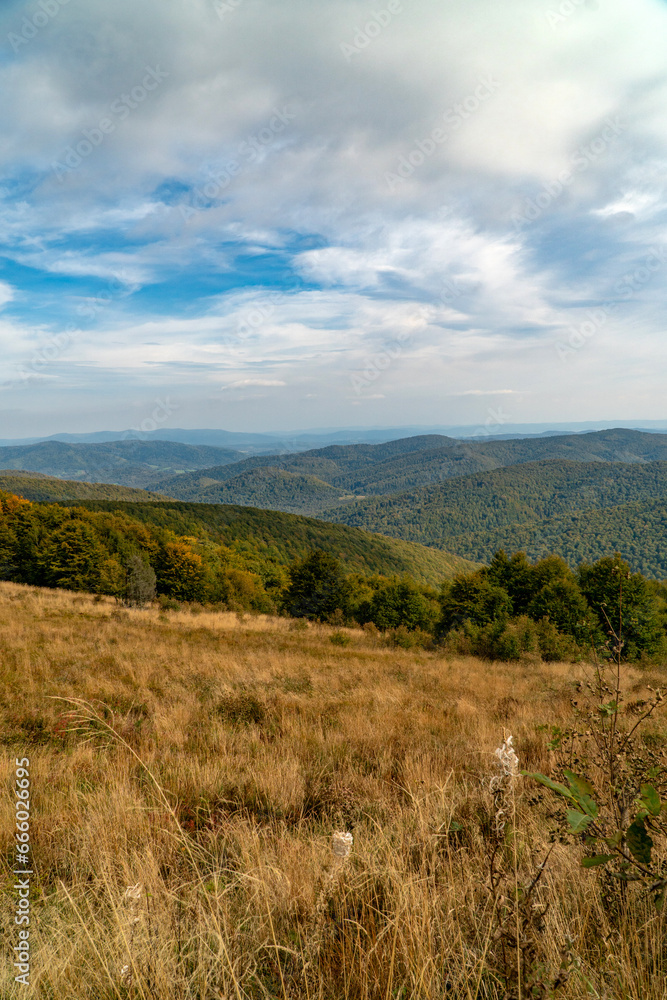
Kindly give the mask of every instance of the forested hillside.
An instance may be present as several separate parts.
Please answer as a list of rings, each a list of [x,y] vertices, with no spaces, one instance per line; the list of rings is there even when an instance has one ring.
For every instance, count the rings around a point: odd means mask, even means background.
[[[81,500],[156,501],[161,499],[161,495],[145,490],[105,483],[90,483],[73,480],[65,480],[35,472],[23,472],[17,473],[12,470],[0,470],[0,490],[16,494],[28,500],[50,502]]]
[[[561,555],[573,566],[583,559],[596,559],[619,550],[633,568],[658,579],[667,578],[667,461],[628,465],[550,461],[516,466],[454,480],[443,484],[391,496],[361,500],[324,515],[332,520],[438,547],[478,561],[488,561],[498,548],[523,549],[535,559],[551,552]]]
[[[335,446],[284,456],[259,455],[235,463],[156,480],[153,488],[181,499],[212,502],[239,503],[262,506],[272,493],[272,503],[279,509],[303,511],[308,501],[308,510],[321,512],[347,502],[347,496],[388,495],[499,468],[541,461],[565,461],[636,464],[667,460],[667,435],[617,429],[607,431],[539,438],[508,440],[457,440],[437,435],[418,436],[377,445]],[[314,477],[335,488],[340,494],[313,491],[306,477]],[[285,471],[293,475],[291,494],[284,476]],[[256,476],[259,469],[264,469],[263,477]]]
[[[331,485],[315,475],[297,474],[287,470],[261,467],[252,469],[221,482],[200,473],[193,473],[162,482],[173,482],[179,499],[205,503],[246,505],[291,513],[314,514],[345,501],[355,499],[354,495]]]
[[[288,566],[317,548],[339,562],[342,572],[366,578],[410,575],[416,586],[441,583],[443,579],[475,566],[465,560],[413,544],[372,535],[360,530],[284,514],[253,509],[189,504],[101,501],[82,505],[33,503],[15,495],[0,492],[0,579],[36,585],[97,592],[133,600],[138,595],[148,600],[155,592],[173,600],[220,604],[227,607],[275,612],[288,578]]]
[[[111,483],[141,488],[154,488],[154,483],[169,474],[237,461],[244,456],[236,450],[202,445],[189,445],[171,441],[127,439],[93,444],[83,444],[55,441],[47,441],[25,446],[0,447],[0,469],[42,472],[46,475],[83,481]]]
[[[91,511],[118,512],[148,526],[169,530],[179,535],[223,544],[232,548],[242,556],[246,567],[260,573],[273,572],[276,566],[284,567],[313,549],[324,549],[337,557],[347,571],[368,574],[407,574],[421,582],[437,585],[443,579],[473,568],[477,564],[449,553],[410,542],[306,517],[248,507],[178,502],[124,503],[89,501],[82,506]]]

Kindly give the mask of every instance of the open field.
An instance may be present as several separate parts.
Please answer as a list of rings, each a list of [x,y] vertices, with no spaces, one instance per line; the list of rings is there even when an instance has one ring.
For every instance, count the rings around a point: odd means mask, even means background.
[[[513,782],[505,835],[499,843],[491,781],[499,768],[494,751],[511,732],[521,768],[557,775],[557,751],[548,749],[553,726],[568,727],[591,672],[587,664],[524,662],[501,664],[388,647],[377,633],[226,613],[122,609],[110,599],[3,583],[0,587],[0,708],[3,864],[0,915],[6,957],[16,942],[13,860],[15,758],[29,757],[31,789],[31,986],[17,985],[7,956],[0,974],[0,996],[56,1000],[293,998],[429,1000],[545,996],[550,993],[504,992],[502,945],[496,909],[534,877],[558,818],[551,794],[525,778]],[[545,982],[567,964],[570,977],[554,997],[608,1000],[665,998],[666,918],[632,884],[620,895],[578,864],[584,847],[557,841],[534,896],[534,908],[549,903],[532,950]],[[626,668],[622,685],[628,701],[641,702],[665,682],[665,670]],[[641,744],[665,768],[665,709],[650,718]],[[337,860],[329,846],[335,830],[354,834],[350,858]],[[489,891],[492,856],[502,892]],[[61,699],[82,699],[97,715],[82,706]]]

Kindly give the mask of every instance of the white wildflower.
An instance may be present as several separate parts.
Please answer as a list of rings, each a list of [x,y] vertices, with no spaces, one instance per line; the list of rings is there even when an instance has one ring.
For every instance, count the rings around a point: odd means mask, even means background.
[[[142,888],[140,883],[135,884],[137,885],[127,887],[125,894],[126,899],[134,900],[138,901],[141,897]]]
[[[519,776],[519,761],[513,747],[513,738],[510,734],[500,747],[493,751],[498,758],[502,777],[515,778]]]
[[[347,858],[350,854],[352,848],[353,840],[352,834],[348,832],[336,831],[332,837],[332,849],[334,854],[340,858]]]

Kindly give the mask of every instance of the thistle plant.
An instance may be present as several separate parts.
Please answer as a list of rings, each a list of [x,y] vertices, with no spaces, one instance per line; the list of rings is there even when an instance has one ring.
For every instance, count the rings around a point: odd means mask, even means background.
[[[584,868],[597,868],[610,884],[618,886],[621,899],[625,903],[629,883],[638,883],[649,893],[659,911],[663,906],[667,884],[667,860],[664,849],[667,832],[667,802],[662,797],[667,791],[667,773],[663,754],[656,754],[649,744],[640,742],[640,729],[666,700],[663,693],[648,686],[650,698],[627,705],[622,694],[623,667],[622,654],[624,644],[622,630],[623,576],[619,573],[619,623],[615,628],[603,607],[609,638],[605,644],[606,660],[594,659],[593,680],[579,686],[579,692],[584,694],[584,704],[573,701],[578,724],[570,732],[555,731],[550,748],[557,751],[564,783],[539,773],[521,772],[553,791],[565,808],[563,828],[564,839],[574,838],[575,845],[585,848],[579,864]],[[657,840],[663,848],[659,856],[656,848]]]
[[[332,836],[331,847],[333,855],[333,862],[325,876],[316,902],[312,936],[308,942],[306,955],[307,959],[304,965],[304,973],[312,976],[313,966],[320,953],[323,941],[326,911],[337,882],[351,853],[353,842],[353,835],[349,832],[335,831]]]
[[[554,972],[547,969],[541,957],[541,945],[545,932],[545,919],[549,905],[538,900],[538,888],[551,855],[551,849],[527,882],[519,879],[518,834],[516,815],[516,785],[522,774],[511,733],[494,752],[498,759],[497,772],[490,780],[489,786],[493,799],[494,822],[492,828],[493,845],[489,858],[489,888],[492,900],[492,925],[489,958],[494,972],[503,989],[502,1000],[542,999],[551,996],[567,982],[573,961],[569,940],[561,953],[560,967]]]
[[[132,985],[133,977],[132,959],[133,943],[136,927],[140,920],[139,911],[139,903],[141,898],[142,888],[140,883],[136,883],[135,885],[127,887],[123,898],[129,904],[128,909],[127,919],[130,930],[130,935],[128,945],[129,964],[123,966],[120,973],[121,982],[128,988]]]

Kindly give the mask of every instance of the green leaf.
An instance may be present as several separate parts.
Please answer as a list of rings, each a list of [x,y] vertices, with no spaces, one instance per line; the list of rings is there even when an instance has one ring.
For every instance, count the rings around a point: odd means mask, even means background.
[[[581,833],[585,831],[588,826],[592,821],[592,817],[575,810],[568,810],[567,815],[567,819],[572,833]]]
[[[553,781],[540,773],[533,773],[525,771],[521,771],[521,774],[526,777],[531,777],[552,790],[565,797],[574,801],[575,798],[570,789],[563,785]]]
[[[595,793],[594,789],[590,783],[584,778],[567,769],[563,772],[570,786],[575,793],[582,796],[586,795],[593,796]]]
[[[661,809],[661,803],[659,795],[655,788],[649,784],[645,784],[641,786],[641,800],[652,816],[659,816]]]
[[[575,799],[586,814],[594,818],[598,816],[598,807],[592,797],[595,793],[591,784],[584,778],[566,769],[564,773]]]
[[[616,702],[612,700],[609,703],[598,706],[598,710],[601,715],[606,718],[609,717],[615,713],[618,707]]]
[[[613,860],[614,855],[606,855],[597,855],[583,858],[580,865],[584,868],[588,868],[597,867],[607,863],[608,861]]]
[[[639,862],[645,864],[650,864],[653,841],[645,828],[643,819],[636,819],[628,829],[626,835],[628,847],[634,858]]]
[[[605,843],[611,848],[615,848],[619,846],[622,840],[622,831],[618,831],[610,837],[604,839]]]

